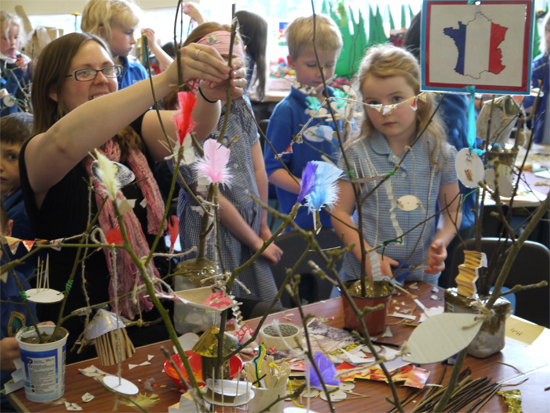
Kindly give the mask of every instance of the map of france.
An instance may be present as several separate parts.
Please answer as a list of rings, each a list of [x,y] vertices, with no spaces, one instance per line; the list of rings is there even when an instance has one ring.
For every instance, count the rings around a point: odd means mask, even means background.
[[[499,47],[504,40],[508,28],[494,23],[488,18],[480,12],[477,12],[474,19],[465,24],[460,21],[458,23],[458,30],[452,27],[448,27],[443,29],[444,34],[454,40],[458,52],[458,56],[456,65],[454,70],[458,73],[464,76],[469,76],[475,79],[479,79],[484,71],[499,75],[506,67],[502,62],[502,51]]]

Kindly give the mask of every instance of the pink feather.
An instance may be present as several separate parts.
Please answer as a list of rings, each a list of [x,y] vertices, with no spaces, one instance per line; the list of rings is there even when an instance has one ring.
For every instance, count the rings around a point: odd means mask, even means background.
[[[230,150],[216,141],[215,139],[209,139],[204,144],[204,158],[200,159],[196,164],[196,168],[200,176],[207,177],[213,184],[228,185],[231,175],[227,166],[230,155]]]

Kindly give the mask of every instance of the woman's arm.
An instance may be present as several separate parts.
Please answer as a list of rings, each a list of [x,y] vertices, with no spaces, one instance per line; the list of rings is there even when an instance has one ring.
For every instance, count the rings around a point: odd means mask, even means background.
[[[274,171],[269,177],[269,181],[278,187],[287,191],[298,195],[300,192],[300,185],[301,179],[296,177],[292,175],[285,169],[281,168]]]
[[[112,94],[95,99],[77,107],[61,119],[46,132],[35,137],[29,142],[25,156],[30,184],[40,205],[47,191],[60,180],[93,149],[102,145],[149,108],[153,103],[149,80],[146,80]],[[184,81],[195,78],[210,80],[220,86],[229,76],[229,68],[216,50],[208,46],[192,44],[181,50]],[[178,81],[177,67],[174,63],[168,70],[152,79],[157,98],[162,98],[172,91]],[[148,148],[159,145],[152,145],[151,140],[163,139],[162,135],[150,136],[144,136]],[[195,110],[199,113],[206,113],[205,102],[199,104]],[[201,50],[199,62],[193,57],[197,48]],[[210,91],[212,99],[215,94]]]
[[[446,208],[447,203],[450,203],[449,208],[440,214],[441,218],[440,223],[428,252],[428,259],[427,264],[431,267],[425,270],[426,273],[435,274],[441,271],[445,268],[444,262],[447,257],[447,253],[446,248],[455,236],[461,223],[462,217],[462,211],[458,209],[460,199],[457,196],[459,192],[458,181],[449,184],[441,185],[438,197],[440,209]]]
[[[351,217],[355,208],[355,198],[352,185],[349,181],[339,180],[339,197],[338,201],[334,206],[331,212],[334,216],[331,218],[331,222],[338,235],[342,240],[342,244],[346,246],[352,243],[356,244],[351,251],[357,260],[361,263],[361,257],[360,238],[357,230],[352,228],[357,228]],[[397,264],[396,261],[386,256],[382,259],[381,255],[378,254],[381,264],[382,275],[393,277],[391,266]],[[366,271],[368,276],[372,279],[372,271],[368,255],[366,258]],[[371,248],[366,241],[364,241],[366,251]]]

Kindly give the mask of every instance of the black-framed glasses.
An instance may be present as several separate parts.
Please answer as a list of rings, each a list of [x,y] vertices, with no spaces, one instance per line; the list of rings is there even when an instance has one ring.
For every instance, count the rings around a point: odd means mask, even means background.
[[[121,65],[113,65],[104,67],[98,70],[94,69],[80,69],[73,72],[74,73],[66,76],[67,77],[74,77],[76,81],[81,81],[83,82],[95,80],[98,74],[98,72],[102,72],[106,78],[115,78],[121,75],[122,69]]]

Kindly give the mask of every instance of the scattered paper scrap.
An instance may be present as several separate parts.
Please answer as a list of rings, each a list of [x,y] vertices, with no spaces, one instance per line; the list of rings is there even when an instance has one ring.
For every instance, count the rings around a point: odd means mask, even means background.
[[[96,397],[91,394],[92,393],[87,392],[81,397],[83,402],[87,403],[94,399]]]
[[[152,406],[157,403],[160,399],[158,395],[153,393],[149,397],[145,394],[139,393],[135,396],[130,397],[138,404],[144,409],[148,410]],[[119,400],[125,405],[135,407],[135,404],[130,401],[123,399]]]
[[[186,393],[180,397],[180,402],[168,407],[168,413],[183,413],[198,412],[197,408],[194,402],[187,397],[188,393]]]
[[[439,292],[439,288],[437,286],[433,286],[431,290],[432,292],[437,294]]]
[[[82,411],[83,409],[79,405],[75,403],[65,402],[65,406],[68,412],[69,411]]]
[[[91,365],[91,366],[84,369],[79,369],[79,372],[90,378],[97,377],[106,376],[110,374],[99,369],[93,365]]]
[[[435,294],[430,297],[433,300],[438,301],[442,300],[442,297],[439,296]]]
[[[389,326],[386,329],[386,330],[382,336],[383,337],[393,337],[392,331],[391,330]]]
[[[329,393],[331,401],[334,402],[339,402],[344,400],[347,398],[347,394],[341,390],[337,390],[336,392]],[[322,400],[327,401],[327,396],[325,392],[320,392],[320,396]]]
[[[408,315],[397,313],[391,313],[393,314],[388,314],[388,316],[399,318],[403,318],[408,320],[412,320],[412,321],[416,320],[416,316],[414,315]]]
[[[128,364],[129,369],[132,369],[136,367],[141,366],[151,365],[150,360],[155,356],[151,355],[148,355],[148,360],[140,364]]]

